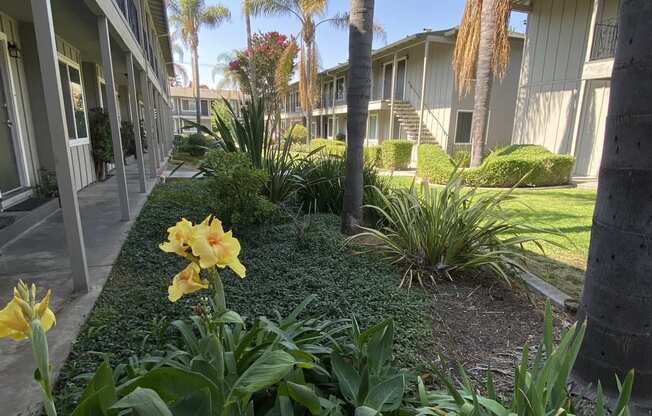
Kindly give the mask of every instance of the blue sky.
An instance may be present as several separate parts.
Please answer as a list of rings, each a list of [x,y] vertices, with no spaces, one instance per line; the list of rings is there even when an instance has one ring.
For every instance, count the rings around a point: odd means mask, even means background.
[[[437,30],[458,25],[466,0],[375,0],[375,20],[383,25],[387,34],[387,42],[391,43],[404,37],[421,31],[425,28]],[[212,80],[211,71],[219,55],[237,49],[243,49],[246,44],[244,21],[241,12],[241,0],[222,0],[221,3],[229,8],[232,14],[232,20],[215,29],[203,29],[200,33],[199,59],[200,63],[200,83],[214,87],[220,79]],[[317,42],[321,68],[327,68],[346,61],[348,56],[348,32],[323,23],[318,27]],[[258,32],[277,31],[286,35],[297,34],[299,30],[298,20],[293,17],[253,17],[252,22],[252,30]],[[330,0],[328,13],[324,17],[349,10],[349,0]],[[525,15],[516,13],[512,17],[511,26],[519,30],[524,30]],[[382,39],[374,39],[374,49],[385,45]],[[185,52],[182,63],[190,64],[190,52]],[[217,0],[207,0],[207,4],[217,4]],[[179,57],[175,55],[175,61],[179,62]],[[190,73],[190,66],[185,65]]]

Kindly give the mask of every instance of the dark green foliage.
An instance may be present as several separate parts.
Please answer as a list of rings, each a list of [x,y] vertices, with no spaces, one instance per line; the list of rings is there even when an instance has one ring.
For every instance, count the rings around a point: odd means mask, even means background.
[[[439,145],[433,144],[422,144],[418,147],[417,154],[417,176],[427,179],[435,183],[445,183],[448,179],[453,171],[454,167],[449,157]]]
[[[364,150],[364,160],[366,164],[370,164],[378,168],[382,167],[382,157],[381,146],[375,145],[365,146],[363,152]]]
[[[283,138],[290,138],[291,142],[297,144],[306,144],[307,138],[307,128],[300,124],[295,124],[295,125],[288,127],[283,134]]]
[[[466,169],[463,174],[465,184],[473,186],[494,187],[509,187],[519,184],[519,186],[546,186],[559,185],[568,183],[575,158],[569,155],[557,155],[540,146],[532,145],[512,145],[496,150],[489,154],[478,168]],[[431,144],[424,144],[419,146],[417,157],[417,175],[436,183],[444,184],[454,168],[454,163],[439,146]]]
[[[136,147],[134,130],[134,126],[132,122],[127,120],[122,120],[120,129],[123,151],[123,155],[126,157],[136,155]]]
[[[384,140],[381,144],[382,151],[381,154],[383,168],[392,170],[401,169],[406,169],[410,161],[413,143],[407,140]]]
[[[466,150],[458,150],[453,153],[451,157],[453,164],[459,167],[465,168],[469,167],[470,161],[470,152]]]
[[[512,145],[491,152],[477,169],[469,170],[465,175],[465,182],[471,185],[494,187],[510,187],[517,183],[525,176],[522,186],[547,186],[568,184],[575,158],[570,155],[557,155],[540,146],[534,145]]]
[[[345,142],[346,140],[346,134],[340,132],[335,135],[335,140],[342,142]]]
[[[179,142],[176,147],[177,152],[187,153],[195,157],[203,157],[211,146],[212,148],[215,141],[201,133],[194,133],[187,136],[179,136]],[[175,141],[177,138],[175,135]]]
[[[271,217],[278,215],[278,207],[260,194],[267,182],[268,176],[264,170],[254,168],[249,157],[245,153],[235,152],[226,152],[220,149],[212,149],[200,165],[200,169],[206,177],[205,191],[200,191],[205,193],[209,204],[215,214],[227,224],[238,226],[263,223]]]
[[[114,162],[111,132],[109,114],[99,107],[89,110],[89,115],[90,139],[96,174],[99,180],[103,180],[106,174],[106,164]]]
[[[393,317],[396,344],[394,350],[395,362],[401,366],[414,367],[423,364],[421,353],[431,350],[431,330],[427,316],[428,297],[419,290],[406,291],[396,288],[400,275],[395,268],[372,257],[355,255],[343,246],[339,228],[339,217],[318,214],[299,249],[296,243],[296,230],[292,224],[278,224],[271,220],[261,227],[245,227],[236,234],[242,245],[241,259],[247,268],[247,278],[239,279],[230,272],[222,272],[228,303],[250,322],[260,315],[273,316],[276,309],[285,317],[307,297],[313,294],[318,297],[305,312],[309,315],[322,315],[326,319],[358,317],[363,328]],[[154,190],[132,229],[114,266],[108,281],[73,348],[70,358],[62,370],[57,391],[57,403],[61,414],[68,415],[86,383],[85,379],[76,377],[96,369],[106,355],[111,364],[124,363],[133,355],[142,356],[153,349],[175,336],[174,330],[161,331],[160,322],[182,319],[190,314],[203,293],[190,295],[173,304],[167,300],[167,287],[172,278],[185,264],[182,259],[161,251],[157,245],[166,239],[166,228],[183,217],[195,222],[203,220],[213,210],[205,196],[197,191],[204,186],[200,180],[170,180]]]
[[[51,171],[44,169],[40,169],[40,180],[36,187],[36,192],[39,197],[44,198],[55,198],[59,196],[58,185],[55,171]]]

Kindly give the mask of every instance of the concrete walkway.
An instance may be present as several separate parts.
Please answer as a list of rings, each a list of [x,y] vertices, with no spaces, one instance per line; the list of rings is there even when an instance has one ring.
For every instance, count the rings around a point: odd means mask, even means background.
[[[149,180],[146,194],[140,194],[136,164],[133,160],[127,167],[127,175],[132,221],[121,222],[117,183],[113,177],[101,183],[92,184],[78,193],[90,276],[90,293],[82,295],[72,293],[72,281],[64,234],[62,212],[58,210],[18,238],[0,248],[0,308],[11,299],[12,289],[20,278],[30,284],[34,282],[39,288],[39,298],[47,288],[52,289],[51,307],[57,316],[57,324],[48,333],[51,361],[56,376],[69,353],[73,342],[97,299],[132,225],[142,208],[156,180]],[[0,416],[36,414],[40,409],[40,393],[37,385],[33,380],[34,362],[29,344],[0,338]]]

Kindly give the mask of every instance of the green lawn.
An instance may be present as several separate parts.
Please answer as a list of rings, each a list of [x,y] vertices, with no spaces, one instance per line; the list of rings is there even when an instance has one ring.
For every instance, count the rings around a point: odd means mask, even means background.
[[[553,284],[568,294],[579,297],[582,289],[585,264],[588,252],[591,225],[596,195],[596,190],[570,188],[563,189],[516,189],[503,207],[517,215],[521,215],[533,224],[545,229],[557,230],[562,236],[548,235],[544,236],[564,246],[562,248],[544,242],[544,256],[533,245],[527,248],[534,251],[530,266],[533,273]],[[391,182],[397,186],[409,186],[413,179],[408,177],[393,177]]]

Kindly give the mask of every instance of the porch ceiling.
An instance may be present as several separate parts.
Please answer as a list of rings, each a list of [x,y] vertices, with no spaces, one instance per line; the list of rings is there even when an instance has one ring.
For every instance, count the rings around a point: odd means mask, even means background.
[[[148,0],[150,11],[155,24],[157,33],[161,42],[164,60],[166,64],[167,72],[173,76],[174,76],[174,70],[170,39],[169,34],[169,27],[167,13],[167,0]]]

